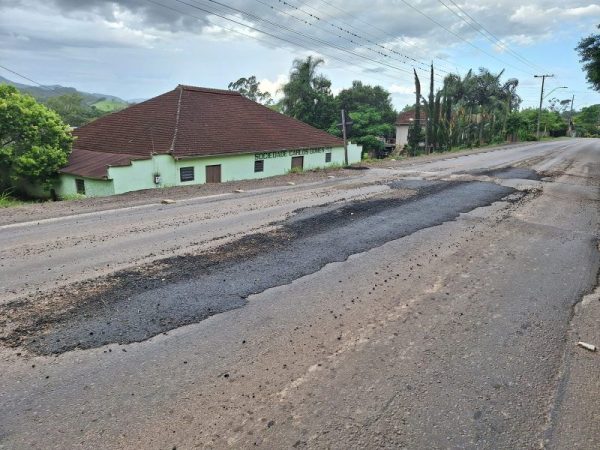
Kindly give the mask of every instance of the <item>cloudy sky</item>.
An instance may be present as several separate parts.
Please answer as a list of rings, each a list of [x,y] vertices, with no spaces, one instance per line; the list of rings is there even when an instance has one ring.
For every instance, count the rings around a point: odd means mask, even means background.
[[[594,0],[480,0],[476,2],[461,0],[96,0],[0,0],[0,64],[41,84],[59,84],[130,99],[148,98],[184,84],[221,88],[243,76],[256,75],[264,89],[274,93],[286,79],[293,60],[312,54],[326,59],[321,71],[332,80],[335,92],[346,87],[356,78],[370,84],[379,84],[392,92],[395,106],[399,108],[414,101],[411,71],[414,66],[425,80],[427,65],[433,62],[440,78],[450,72],[463,74],[470,68],[486,67],[495,72],[505,69],[504,78],[519,78],[523,106],[535,106],[539,100],[539,80],[532,75],[544,73],[554,74],[555,78],[548,80],[546,93],[564,85],[547,97],[569,98],[575,94],[575,108],[600,102],[600,95],[588,89],[574,48],[581,37],[597,32],[596,25],[600,23],[600,5]],[[13,80],[28,83],[1,68],[0,75]]]

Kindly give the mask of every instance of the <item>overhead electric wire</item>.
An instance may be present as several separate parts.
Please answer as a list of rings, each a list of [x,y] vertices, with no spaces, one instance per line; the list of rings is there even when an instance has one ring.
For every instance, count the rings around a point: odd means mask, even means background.
[[[195,5],[190,5],[194,8],[202,11],[206,13],[255,31],[275,39],[283,41],[294,46],[320,53],[329,58],[348,64],[360,66],[356,62],[323,52],[323,51],[308,47],[304,44],[272,33],[223,15],[211,10]],[[188,12],[180,10],[171,6],[152,0],[145,0],[148,2],[161,7],[178,13],[182,15],[191,17],[203,22],[204,19]],[[219,25],[223,30],[234,32],[250,38],[265,42],[267,41],[256,36],[246,34],[236,29],[224,27]],[[385,76],[395,81],[399,81],[398,77],[393,76],[385,73],[380,73],[379,75]],[[349,69],[344,69],[361,75],[365,74]],[[188,4],[179,0],[174,0],[184,4]]]
[[[412,74],[412,71],[380,61],[374,59],[339,46],[332,43],[303,33],[286,26],[282,25],[260,17],[252,13],[222,3],[216,0],[203,0],[220,6],[221,6],[248,17],[268,24],[319,43],[321,44],[352,55],[356,57],[364,59],[374,63],[388,67],[405,73]],[[174,0],[180,3],[187,5],[191,7],[197,7],[194,5],[181,0]]]
[[[522,63],[527,65],[531,68],[535,70],[539,69],[534,65],[518,54],[511,49],[504,43],[500,39],[496,38],[488,32],[491,36],[489,36],[480,29],[483,28],[479,23],[475,21],[481,28],[479,28],[474,25],[447,5],[444,1],[438,0],[438,2],[444,6],[448,10],[466,24],[493,44],[495,45],[499,45],[511,54]],[[464,14],[470,17],[465,11],[453,1],[449,0]]]
[[[429,65],[414,58],[392,49],[386,47],[377,42],[363,36],[353,31],[326,20],[322,17],[304,10],[292,4],[285,0],[277,0],[278,2],[283,4],[303,13],[316,20],[325,23],[334,28],[355,38],[363,40],[370,44],[388,52],[396,54],[407,60],[422,66],[424,70],[429,71]],[[408,64],[414,67],[411,63],[391,57],[378,50],[371,49],[367,46],[364,47],[376,53],[400,62],[403,64]],[[344,37],[336,34],[335,33],[317,26],[309,21],[291,16],[310,26],[314,26],[326,32],[332,33],[338,37],[344,39]],[[269,5],[261,0],[254,0],[269,7],[275,9],[273,6]],[[363,45],[362,43],[356,42],[351,38],[349,38],[350,42],[357,45]],[[448,74],[448,72],[439,68],[437,71]]]
[[[477,31],[483,30],[496,41],[496,43],[501,45],[505,49],[516,57],[524,62],[534,69],[544,71],[546,70],[534,63],[533,63],[512,49],[505,43],[491,32],[484,26],[472,16],[453,0],[449,0],[456,8],[464,14],[473,22],[481,28]]]
[[[405,45],[409,46],[413,46],[416,44],[408,42],[401,36],[395,36],[390,34],[390,33],[374,24],[366,21],[354,15],[332,3],[325,0],[319,0],[319,2],[328,6],[342,13],[346,16],[352,17],[355,20],[381,32],[385,36],[389,37],[393,39],[400,39]],[[434,56],[434,58],[447,63],[455,66],[458,71],[459,66],[452,62],[438,56]],[[362,32],[378,40],[381,36],[377,36],[363,29]],[[353,28],[357,28],[352,25],[348,23],[338,19],[341,22]],[[313,7],[304,3],[308,7],[316,11],[317,10]],[[299,3],[303,4],[300,0]],[[465,71],[464,67],[461,68]]]
[[[13,74],[30,82],[35,84],[44,89],[50,90],[54,90],[54,89],[48,86],[43,85],[40,83],[28,77],[17,72],[2,65],[0,65],[0,69],[1,68]]]
[[[360,42],[357,42],[352,39],[345,38],[344,36],[340,35],[335,32],[325,28],[323,28],[291,14],[289,12],[278,9],[262,0],[254,0],[264,5],[269,8],[291,17],[296,20],[306,25],[317,28],[354,45],[352,48],[360,48],[364,47],[368,50],[386,58],[390,58],[413,69],[413,68],[422,72],[428,73],[430,67],[416,67],[407,62],[385,54],[381,51],[372,49],[367,46],[363,46]],[[328,23],[328,22],[314,15],[306,13],[324,23]],[[443,77],[437,73],[433,74],[439,81],[443,81]],[[279,0],[279,2],[297,9],[299,9],[284,1]],[[343,31],[345,31],[333,24],[329,24],[337,28]]]
[[[531,76],[532,74],[525,71],[511,64],[480,48],[471,42],[448,28],[430,16],[419,9],[412,5],[406,0],[400,0],[405,4],[415,11],[446,31],[475,49],[500,62],[505,65],[512,67],[514,69]]]

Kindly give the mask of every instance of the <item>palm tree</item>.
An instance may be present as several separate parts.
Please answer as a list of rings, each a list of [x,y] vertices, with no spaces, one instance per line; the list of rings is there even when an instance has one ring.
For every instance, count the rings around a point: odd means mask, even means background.
[[[335,102],[331,90],[331,81],[323,75],[317,74],[317,67],[323,63],[324,59],[308,56],[305,60],[299,59],[294,60],[289,81],[281,88],[284,96],[281,102],[282,112],[319,128],[327,129],[336,118]]]

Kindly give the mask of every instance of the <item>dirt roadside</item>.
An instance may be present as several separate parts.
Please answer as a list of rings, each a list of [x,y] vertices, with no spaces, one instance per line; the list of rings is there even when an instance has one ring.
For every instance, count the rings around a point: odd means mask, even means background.
[[[255,180],[234,181],[217,184],[206,184],[143,190],[107,197],[87,198],[66,201],[33,203],[10,208],[0,209],[0,226],[10,224],[54,218],[78,214],[157,203],[164,199],[179,200],[230,193],[239,190],[249,191],[264,188],[284,186],[292,183],[299,185],[317,182],[326,180],[330,177],[341,178],[359,177],[362,172],[357,170],[337,169],[329,170],[307,171],[303,173],[294,173]],[[446,153],[438,153],[394,160],[388,159],[359,164],[358,167],[374,168],[397,167],[407,166],[432,161],[449,159],[472,154],[482,153],[530,145],[530,143],[521,143]]]

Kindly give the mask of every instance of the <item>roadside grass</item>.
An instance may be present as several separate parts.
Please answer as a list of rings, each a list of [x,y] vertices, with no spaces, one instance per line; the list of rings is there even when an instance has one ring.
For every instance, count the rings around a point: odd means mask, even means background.
[[[47,199],[19,198],[11,194],[11,189],[0,193],[0,208],[8,208],[22,206],[37,203],[45,203],[50,201]],[[61,196],[59,201],[68,201],[79,200],[87,198],[86,195],[76,194]]]
[[[0,208],[6,208],[20,206],[29,203],[22,200],[20,200],[12,196],[7,192],[3,192],[1,193],[0,194]]]
[[[61,202],[62,201],[66,201],[79,200],[87,198],[87,196],[82,194],[68,194],[60,197]]]

